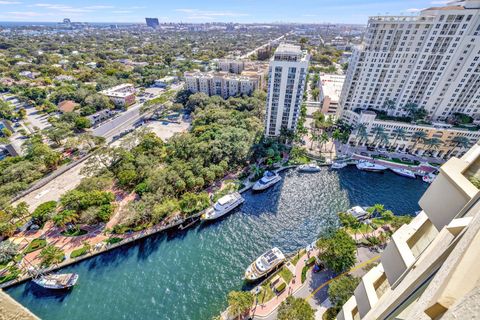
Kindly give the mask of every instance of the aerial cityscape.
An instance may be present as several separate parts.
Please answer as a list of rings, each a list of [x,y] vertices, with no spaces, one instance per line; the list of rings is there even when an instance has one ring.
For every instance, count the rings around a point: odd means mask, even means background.
[[[0,320],[22,319],[110,319],[241,320],[480,319],[480,20],[480,0],[358,1],[232,1],[176,2],[123,1],[44,2],[0,0]]]

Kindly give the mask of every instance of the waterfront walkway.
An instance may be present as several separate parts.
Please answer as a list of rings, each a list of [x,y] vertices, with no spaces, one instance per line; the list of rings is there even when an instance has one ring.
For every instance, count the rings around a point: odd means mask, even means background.
[[[327,270],[317,273],[313,273],[311,267],[308,272],[306,280],[302,285],[301,280],[301,273],[307,258],[306,254],[299,260],[296,266],[296,277],[292,279],[288,287],[282,294],[275,297],[266,303],[256,306],[251,310],[250,315],[253,319],[260,320],[273,320],[277,318],[277,312],[280,305],[289,295],[293,295],[294,297],[306,299],[315,310],[318,310],[320,315],[326,310],[325,307],[328,296],[328,286],[331,282],[339,277],[349,273],[359,277],[366,273],[364,269],[368,264],[373,263],[380,258],[377,252],[372,251],[366,247],[359,247],[357,257],[358,263],[348,271],[336,276],[332,271]],[[318,255],[318,249],[310,252],[310,258],[314,255]]]

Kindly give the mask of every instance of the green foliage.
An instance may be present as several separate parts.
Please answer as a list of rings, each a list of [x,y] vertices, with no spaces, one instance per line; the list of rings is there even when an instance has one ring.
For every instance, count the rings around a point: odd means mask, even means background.
[[[80,248],[72,251],[69,257],[73,259],[86,254],[90,251],[91,247],[86,241],[83,246],[83,247]]]
[[[69,229],[61,232],[62,235],[64,236],[71,237],[75,237],[84,235],[88,233],[86,230],[82,229],[78,229],[72,228],[74,229]]]
[[[248,291],[230,291],[227,298],[229,307],[228,312],[230,316],[236,317],[241,315],[247,312],[253,305],[254,301],[254,297],[252,293]]]
[[[280,320],[313,320],[315,317],[315,313],[313,309],[308,302],[304,299],[300,298],[296,298],[292,296],[288,296],[286,300],[282,302],[278,310],[278,314],[277,319]]]
[[[340,277],[333,280],[330,284],[328,289],[328,293],[329,299],[333,305],[338,308],[341,308],[346,301],[353,295],[355,289],[358,285],[361,279],[350,275],[344,275]]]
[[[356,246],[355,242],[347,232],[341,229],[333,233],[318,240],[317,245],[320,251],[319,258],[325,263],[328,268],[337,273],[343,272],[351,268],[356,263]]]
[[[39,256],[41,260],[41,266],[44,267],[48,267],[52,265],[57,264],[61,262],[65,259],[65,255],[62,249],[59,248],[52,245],[46,245],[42,250],[39,255]]]
[[[41,204],[33,211],[32,216],[32,217],[37,224],[42,225],[54,214],[57,206],[57,202],[55,201],[49,201]]]
[[[0,242],[0,265],[8,263],[10,261],[19,253],[18,248],[19,250],[18,245],[8,240]]]
[[[118,243],[124,240],[122,239],[124,238],[112,237],[110,238],[109,238],[103,241],[106,243],[110,245]]]
[[[43,248],[47,245],[47,241],[45,239],[41,239],[37,238],[37,239],[32,240],[24,250],[23,253],[26,254],[36,251]]]
[[[186,192],[181,198],[179,202],[179,206],[182,212],[189,215],[200,212],[210,206],[210,199],[208,193],[204,192],[197,194]]]

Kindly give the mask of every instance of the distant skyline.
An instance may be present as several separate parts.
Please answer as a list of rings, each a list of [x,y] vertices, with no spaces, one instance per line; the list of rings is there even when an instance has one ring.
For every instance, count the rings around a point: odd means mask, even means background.
[[[186,0],[169,1],[139,0],[134,1],[126,0],[103,0],[65,1],[0,0],[0,21],[57,22],[69,17],[73,22],[118,22],[145,23],[144,17],[156,17],[161,22],[187,22],[191,23],[214,22],[228,22],[249,23],[260,22],[335,23],[345,23],[366,24],[368,16],[389,14],[394,15],[408,15],[417,14],[421,9],[433,6],[441,6],[451,1],[437,0],[394,0],[390,1],[380,0],[299,0],[294,1],[278,0]]]

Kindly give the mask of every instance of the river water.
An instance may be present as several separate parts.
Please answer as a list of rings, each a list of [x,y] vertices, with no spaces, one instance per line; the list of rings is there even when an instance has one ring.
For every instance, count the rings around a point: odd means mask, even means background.
[[[156,235],[68,267],[62,272],[74,272],[80,275],[78,285],[68,293],[50,292],[39,288],[30,282],[8,289],[7,293],[44,320],[77,319],[98,320],[121,319],[182,319],[208,320],[226,307],[226,294],[231,290],[241,289],[244,270],[255,258],[275,245],[285,252],[290,252],[305,246],[315,240],[319,234],[329,226],[337,224],[336,213],[355,205],[366,206],[380,202],[397,214],[412,214],[419,209],[417,202],[428,186],[419,179],[412,180],[387,172],[383,174],[360,172],[351,166],[337,172],[326,169],[314,174],[302,174],[292,170],[282,174],[284,179],[272,188],[261,193],[245,192],[245,203],[232,214],[212,223],[198,225],[182,232],[173,232]]]

